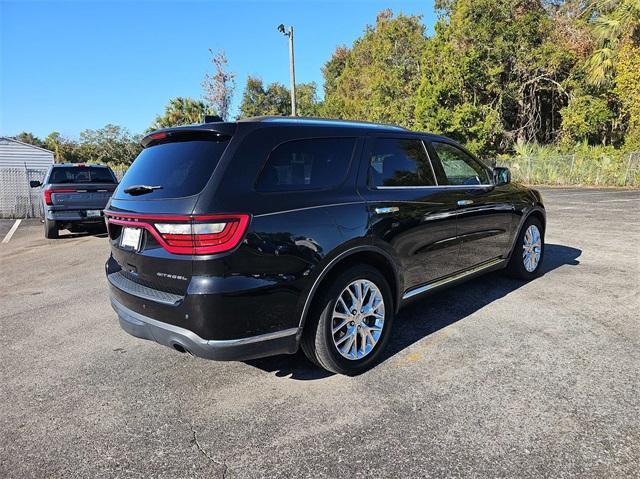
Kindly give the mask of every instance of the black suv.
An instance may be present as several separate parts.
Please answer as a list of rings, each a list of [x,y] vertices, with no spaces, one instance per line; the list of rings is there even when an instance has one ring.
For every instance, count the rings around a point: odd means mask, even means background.
[[[241,360],[297,351],[300,345],[310,360],[332,372],[354,375],[372,365],[387,343],[395,314],[409,300],[488,271],[505,268],[513,275],[526,280],[539,275],[544,251],[545,212],[539,192],[512,183],[506,168],[488,168],[451,139],[392,126],[360,122],[274,117],[263,117],[233,122],[221,122],[159,130],[143,138],[144,149],[127,172],[105,210],[112,252],[105,266],[113,305],[126,332],[200,357],[219,360]]]

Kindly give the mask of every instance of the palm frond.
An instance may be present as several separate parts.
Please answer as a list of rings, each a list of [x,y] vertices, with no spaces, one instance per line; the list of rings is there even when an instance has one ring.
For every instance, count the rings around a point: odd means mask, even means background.
[[[589,82],[596,86],[601,87],[609,83],[611,80],[615,71],[615,52],[613,48],[605,47],[595,51],[591,57],[587,60],[586,67]]]

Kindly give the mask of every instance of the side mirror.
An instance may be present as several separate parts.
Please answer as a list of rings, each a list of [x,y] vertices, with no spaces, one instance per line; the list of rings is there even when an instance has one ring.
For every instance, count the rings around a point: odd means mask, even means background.
[[[493,172],[493,176],[494,186],[498,186],[507,184],[511,182],[511,175],[508,167],[494,167]]]
[[[36,188],[42,186],[42,183],[40,181],[36,180],[31,180],[29,183],[31,188]]]

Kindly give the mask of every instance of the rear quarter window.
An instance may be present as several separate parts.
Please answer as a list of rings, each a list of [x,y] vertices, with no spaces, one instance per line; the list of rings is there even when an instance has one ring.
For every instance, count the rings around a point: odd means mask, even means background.
[[[260,192],[274,192],[325,189],[336,187],[344,180],[348,172],[356,142],[356,138],[314,138],[289,141],[278,146],[270,154],[256,182],[256,190]]]
[[[191,196],[201,192],[211,176],[229,142],[229,139],[219,140],[197,140],[168,142],[145,148],[134,161],[124,176],[116,193],[116,197],[122,199],[129,199],[133,197],[123,191],[128,188],[136,185],[159,186],[163,187],[141,196],[135,198],[146,199],[176,198]]]

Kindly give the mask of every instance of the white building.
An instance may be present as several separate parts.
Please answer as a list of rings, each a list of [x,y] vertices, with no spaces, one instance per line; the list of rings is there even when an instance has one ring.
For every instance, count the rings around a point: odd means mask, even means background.
[[[0,137],[0,168],[21,168],[34,169],[47,169],[50,165],[54,163],[54,152],[10,138],[4,137]]]

